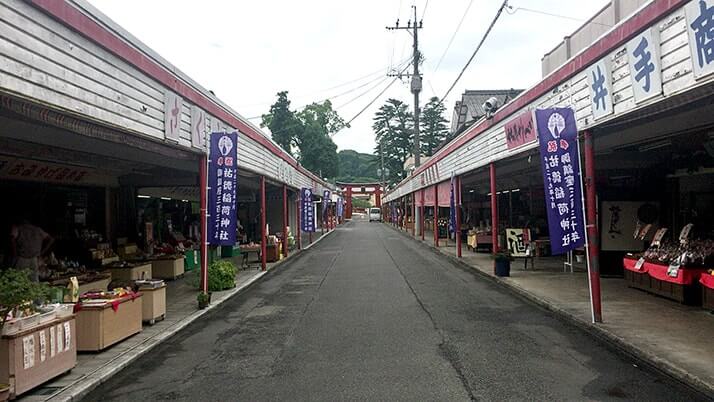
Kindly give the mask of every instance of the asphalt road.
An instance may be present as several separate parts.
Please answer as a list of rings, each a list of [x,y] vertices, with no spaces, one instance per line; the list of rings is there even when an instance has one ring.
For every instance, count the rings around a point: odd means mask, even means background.
[[[85,400],[184,400],[189,401],[336,400],[499,400],[605,400],[690,401],[698,398],[667,378],[643,369],[584,334],[506,291],[454,265],[389,228],[377,223],[356,222],[346,225],[289,264],[279,267],[260,282],[194,323],[93,392]]]

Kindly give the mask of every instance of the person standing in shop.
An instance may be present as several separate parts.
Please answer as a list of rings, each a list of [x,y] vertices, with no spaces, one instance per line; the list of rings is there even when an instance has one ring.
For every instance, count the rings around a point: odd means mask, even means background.
[[[28,271],[32,280],[39,281],[39,271],[40,257],[48,252],[54,243],[54,239],[40,227],[32,225],[28,220],[24,219],[18,224],[13,226],[10,233],[11,243],[11,254],[14,260],[14,267],[18,269],[24,269]]]

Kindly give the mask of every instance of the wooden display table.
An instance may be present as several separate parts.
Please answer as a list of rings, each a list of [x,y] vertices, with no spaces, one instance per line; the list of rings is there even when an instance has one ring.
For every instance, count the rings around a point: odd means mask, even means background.
[[[94,303],[83,303],[79,305],[77,315],[77,351],[100,351],[142,330],[142,304],[141,293],[134,296],[128,296],[100,304]]]
[[[628,257],[623,258],[623,267],[625,271],[625,277],[630,287],[637,288],[684,304],[693,305],[697,305],[701,304],[701,298],[702,294],[699,283],[701,275],[707,271],[703,268],[689,267],[683,266],[678,269],[675,276],[669,274],[668,270],[668,266],[657,262],[645,261],[640,264],[637,263],[638,259]]]
[[[259,260],[261,247],[258,245],[256,246],[240,246],[240,250],[242,258],[241,259],[241,264],[242,268],[250,268],[250,253],[255,254],[256,259]],[[260,269],[260,263],[258,263],[256,268]]]
[[[131,264],[125,267],[111,267],[111,274],[112,280],[116,280],[129,281],[143,279],[148,279],[152,278],[152,262],[141,263]]]
[[[702,289],[702,306],[707,309],[714,311],[714,275],[707,273],[703,273],[700,278],[700,282]]]
[[[10,397],[13,398],[51,379],[72,369],[76,365],[77,347],[75,315],[69,315],[21,331],[11,335],[4,335],[0,340],[0,383],[11,384]]]
[[[182,256],[178,257],[170,257],[155,259],[151,261],[151,276],[146,278],[168,279],[173,280],[183,276],[185,271],[184,263],[185,257]]]
[[[161,285],[155,287],[143,285],[139,285],[139,290],[142,295],[142,321],[152,325],[157,321],[163,320],[165,318],[166,310],[166,285],[162,283]]]

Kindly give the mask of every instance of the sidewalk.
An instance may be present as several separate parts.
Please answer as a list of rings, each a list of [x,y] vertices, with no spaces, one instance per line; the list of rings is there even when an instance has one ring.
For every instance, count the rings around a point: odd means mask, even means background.
[[[277,262],[267,264],[267,270],[246,269],[238,271],[236,278],[236,287],[227,291],[213,292],[211,304],[205,310],[198,310],[196,297],[197,291],[193,285],[195,278],[198,274],[197,270],[188,273],[181,279],[167,282],[167,304],[166,318],[151,325],[144,325],[141,332],[98,353],[79,353],[77,357],[77,366],[70,372],[60,376],[20,396],[17,401],[28,402],[51,401],[77,401],[97,386],[170,337],[191,323],[256,282],[270,271],[298,256],[331,232],[326,232],[322,236],[319,230],[314,236],[312,244],[304,243],[303,250],[295,250],[290,253],[289,257]],[[240,267],[239,257],[234,257],[236,264]]]
[[[532,301],[587,330],[605,342],[686,383],[714,399],[714,315],[699,307],[686,306],[627,287],[622,278],[601,278],[603,315],[604,323],[595,325],[591,321],[588,281],[584,264],[576,264],[574,273],[563,273],[563,259],[559,257],[548,257],[535,260],[535,270],[531,270],[531,264],[525,272],[522,260],[512,263],[511,276],[506,278],[496,277],[493,273],[493,261],[488,253],[474,253],[463,246],[461,259],[457,258],[455,243],[449,240],[449,246],[440,246],[437,250],[433,245],[433,234],[426,232],[424,241],[412,237],[410,232],[399,231],[404,235],[441,253],[460,265],[474,269],[480,274]]]

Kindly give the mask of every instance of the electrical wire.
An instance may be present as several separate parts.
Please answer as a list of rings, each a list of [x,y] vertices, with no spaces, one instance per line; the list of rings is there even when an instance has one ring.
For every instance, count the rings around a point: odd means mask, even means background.
[[[438,62],[436,67],[433,72],[433,74],[437,72],[442,62],[451,46],[465,19],[473,3],[473,0],[470,0],[461,18],[460,22],[459,22],[446,47]]]
[[[589,20],[557,14],[539,10],[531,9],[523,7],[519,7],[515,8],[509,5],[506,11],[509,15],[513,15],[520,10],[533,13],[554,17],[559,18],[566,19],[579,22],[585,22]],[[600,23],[595,21],[590,21],[590,23],[607,27],[612,27],[611,24]]]
[[[485,41],[507,5],[507,0],[504,0],[501,6],[498,10],[494,18],[473,53],[454,81],[446,92],[444,96],[440,98],[440,102],[444,103],[443,102],[461,78],[468,67],[473,60]]]

